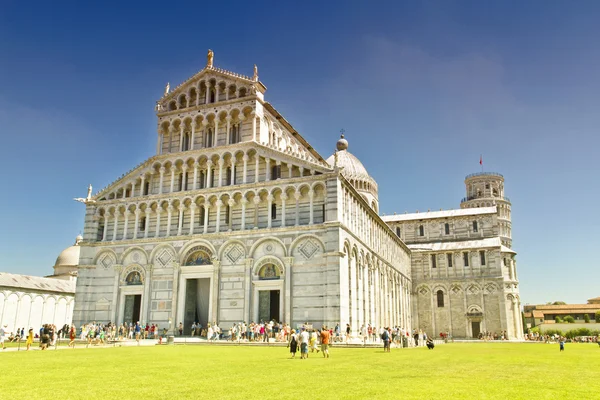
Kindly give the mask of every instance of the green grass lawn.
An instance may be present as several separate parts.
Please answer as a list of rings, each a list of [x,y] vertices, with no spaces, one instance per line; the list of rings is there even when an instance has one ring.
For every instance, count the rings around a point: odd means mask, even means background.
[[[506,399],[600,399],[600,347],[595,344],[566,344],[566,351],[560,354],[558,344],[457,343],[437,346],[432,352],[425,349],[392,349],[392,353],[383,353],[381,349],[355,349],[331,348],[331,358],[325,359],[319,354],[311,354],[308,360],[291,359],[287,349],[280,347],[210,346],[206,345],[62,349],[56,351],[6,352],[0,354],[2,370],[0,398],[13,399],[61,398],[148,399],[208,398],[213,399],[269,399],[273,398],[316,399]]]

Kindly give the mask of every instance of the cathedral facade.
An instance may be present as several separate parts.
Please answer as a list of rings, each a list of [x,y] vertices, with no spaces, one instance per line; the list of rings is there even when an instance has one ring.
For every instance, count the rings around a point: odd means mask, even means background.
[[[240,321],[278,320],[296,326],[307,321],[317,326],[349,323],[354,332],[364,325],[434,329],[456,329],[446,323],[458,319],[459,309],[453,307],[449,317],[439,317],[419,299],[419,291],[427,287],[429,297],[435,296],[435,280],[443,280],[447,297],[456,283],[468,291],[469,280],[458,281],[417,271],[425,255],[436,251],[411,246],[435,245],[437,238],[427,230],[427,242],[397,233],[396,228],[405,222],[380,218],[377,184],[359,160],[348,151],[348,142],[342,136],[333,155],[325,160],[264,97],[266,89],[255,68],[251,78],[213,66],[213,53],[209,51],[206,67],[174,89],[168,86],[156,106],[158,132],[156,154],[95,194],[79,199],[86,207],[84,232],[80,252],[73,323],[99,321],[156,323],[172,330],[182,322],[186,331],[193,322],[216,323],[225,328]],[[483,314],[496,313],[486,321],[498,320],[498,329],[508,329],[508,301],[496,300],[497,307],[476,308]],[[500,221],[497,199],[490,199],[489,213],[480,218]],[[497,239],[497,229],[483,226],[480,240]],[[481,303],[474,300],[465,307],[463,326],[474,318],[468,310]],[[475,326],[455,332],[474,335]],[[479,296],[489,296],[486,285],[482,285]],[[502,247],[483,247],[487,251],[496,251]],[[518,288],[510,289],[518,301]],[[457,231],[455,241],[464,241]]]

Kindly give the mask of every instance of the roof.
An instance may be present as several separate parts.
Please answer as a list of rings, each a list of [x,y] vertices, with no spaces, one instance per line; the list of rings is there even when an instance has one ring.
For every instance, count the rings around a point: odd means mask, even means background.
[[[542,318],[544,317],[544,313],[538,310],[533,310],[533,312],[532,313],[534,318]]]
[[[477,248],[497,248],[502,247],[501,241],[499,237],[492,238],[489,238],[477,240],[446,242],[420,243],[410,244],[407,246],[413,251],[452,251]]]
[[[497,212],[496,205],[491,207],[483,207],[460,209],[437,211],[431,211],[420,213],[403,214],[383,216],[381,218],[387,222],[395,222],[417,220],[427,219],[444,218],[464,216],[473,216],[489,214],[496,214]]]
[[[63,293],[74,294],[76,285],[75,281],[39,277],[35,276],[23,275],[0,272],[0,287],[8,287],[21,289]]]
[[[548,311],[566,310],[583,309],[600,309],[600,305],[596,304],[567,304],[563,305],[537,305],[535,306],[537,310]]]
[[[341,173],[349,179],[355,179],[370,180],[370,176],[361,161],[355,156],[351,153],[346,150],[342,150],[337,152],[337,166],[343,169]],[[333,167],[335,162],[335,154],[330,156],[327,160],[328,164]]]

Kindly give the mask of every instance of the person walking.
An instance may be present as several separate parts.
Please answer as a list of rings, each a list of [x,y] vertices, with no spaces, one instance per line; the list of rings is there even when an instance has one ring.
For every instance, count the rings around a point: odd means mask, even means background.
[[[329,358],[329,351],[330,333],[325,324],[322,328],[320,335],[321,345],[321,350],[324,358]]]
[[[291,359],[292,358],[296,358],[295,357],[297,350],[298,342],[298,338],[296,334],[296,331],[292,329],[291,332],[290,339],[287,346],[290,350],[290,352],[292,355]]]
[[[34,339],[33,328],[30,328],[28,332],[26,343],[26,350],[29,351],[30,349],[32,343],[33,345]]]
[[[559,350],[560,352],[564,351],[564,345],[565,343],[564,338],[561,337],[559,340],[559,346],[560,350]]]
[[[384,352],[390,352],[390,336],[387,328],[384,328],[381,335],[381,338],[383,342],[384,348]]]
[[[74,349],[74,343],[76,336],[75,326],[71,326],[71,328],[69,332],[69,337],[70,341],[69,342],[68,347],[73,347]]]
[[[6,331],[7,325],[5,324],[4,326],[0,326],[0,344],[2,345],[2,349],[4,350],[6,349],[5,342]]]
[[[304,326],[301,329],[300,338],[299,343],[300,341],[301,355],[301,359],[309,358],[308,357],[308,351],[309,335]]]
[[[318,347],[317,346],[317,337],[318,339],[317,330],[315,329],[313,330],[312,331],[310,337],[310,350],[312,354],[316,349],[317,354],[320,351]]]

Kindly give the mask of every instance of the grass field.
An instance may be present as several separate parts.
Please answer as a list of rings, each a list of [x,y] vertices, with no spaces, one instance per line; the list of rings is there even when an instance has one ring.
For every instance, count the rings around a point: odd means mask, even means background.
[[[358,349],[332,348],[331,358],[325,359],[319,354],[311,354],[308,360],[290,359],[286,347],[234,347],[198,345],[104,348],[0,353],[1,376],[0,399],[15,399],[61,398],[152,399],[206,398],[215,399],[367,399],[596,399],[600,398],[600,347],[595,344],[567,344],[565,352],[559,353],[558,344],[457,343],[437,346],[432,352],[424,348],[394,350],[384,354],[381,349]]]

